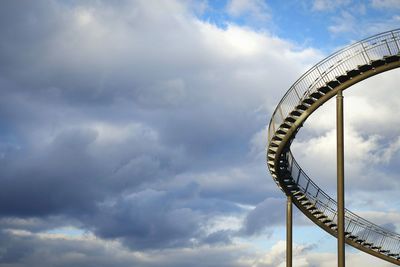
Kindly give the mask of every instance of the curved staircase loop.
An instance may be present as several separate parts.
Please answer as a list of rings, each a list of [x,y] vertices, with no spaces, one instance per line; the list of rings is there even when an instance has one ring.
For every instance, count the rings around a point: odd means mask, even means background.
[[[344,90],[359,82],[377,74],[400,67],[400,28],[376,35],[353,44],[340,50],[321,61],[300,77],[285,94],[277,106],[270,121],[268,130],[267,165],[272,176],[278,187],[287,195],[291,195],[294,203],[309,219],[333,236],[337,236],[337,202],[326,193],[304,172],[291,153],[290,146],[296,135],[306,119],[319,107],[337,94],[338,90]],[[383,228],[345,209],[345,235],[346,243],[360,250],[400,266],[400,235]]]

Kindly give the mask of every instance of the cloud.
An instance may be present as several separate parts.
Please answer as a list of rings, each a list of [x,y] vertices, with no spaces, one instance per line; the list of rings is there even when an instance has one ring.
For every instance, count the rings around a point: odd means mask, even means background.
[[[399,1],[395,0],[372,0],[371,3],[372,7],[377,8],[396,8],[394,9],[400,8],[400,4]]]
[[[301,48],[266,31],[259,31],[230,22],[222,29],[198,18],[199,6],[192,1],[126,1],[111,4],[107,1],[74,2],[44,0],[29,3],[23,7],[16,1],[2,2],[0,10],[0,115],[2,122],[0,129],[0,193],[1,261],[28,266],[119,266],[196,266],[251,266],[261,255],[249,253],[252,247],[242,239],[267,234],[270,226],[281,224],[282,209],[270,210],[275,206],[282,206],[281,194],[268,175],[263,154],[266,120],[285,89],[310,66],[323,57],[317,49]],[[232,16],[255,16],[265,20],[270,20],[268,7],[261,1],[248,2],[232,1],[227,4]],[[380,139],[354,134],[354,140],[369,153],[371,144],[379,144]],[[367,155],[385,155],[389,165],[397,155],[397,146],[388,146],[388,153],[371,153]],[[69,227],[84,233],[76,237],[72,234],[56,235],[52,232]]]
[[[244,15],[255,18],[257,20],[263,22],[261,21],[266,21],[270,19],[270,13],[268,5],[263,1],[259,0],[253,0],[249,1],[241,0],[230,0],[227,4],[226,8],[228,13],[232,16],[237,17]]]
[[[338,0],[334,1],[320,0],[315,0],[313,3],[312,9],[316,11],[331,11],[336,9],[350,4],[352,2],[348,0]]]
[[[342,11],[340,15],[340,17],[334,19],[334,24],[330,26],[329,27],[328,29],[331,33],[336,34],[346,33],[350,32],[351,33],[355,31],[356,25],[357,23],[355,18],[350,12],[346,11]]]
[[[243,229],[241,231],[246,235],[252,235],[259,234],[268,228],[271,228],[277,225],[282,224],[285,220],[285,200],[281,198],[267,198],[256,206],[255,208],[248,213],[243,225]]]

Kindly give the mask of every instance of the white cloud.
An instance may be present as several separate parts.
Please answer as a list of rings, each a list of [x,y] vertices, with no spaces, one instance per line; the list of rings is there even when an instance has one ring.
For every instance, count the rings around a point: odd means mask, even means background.
[[[254,17],[258,20],[261,21],[265,21],[270,19],[270,14],[269,9],[265,1],[261,0],[230,0],[227,4],[227,11],[231,16],[238,17],[243,15],[247,15],[250,17]]]
[[[316,11],[322,11],[333,10],[339,7],[345,6],[351,3],[351,0],[337,0],[333,1],[327,0],[314,0],[313,4],[312,9]]]
[[[347,33],[351,33],[355,31],[357,23],[356,18],[350,12],[346,11],[342,11],[340,15],[340,16],[333,18],[334,24],[328,27],[328,29],[331,33],[336,34]]]
[[[398,0],[373,0],[371,1],[372,7],[377,8],[390,8],[399,9],[400,7],[400,1]]]

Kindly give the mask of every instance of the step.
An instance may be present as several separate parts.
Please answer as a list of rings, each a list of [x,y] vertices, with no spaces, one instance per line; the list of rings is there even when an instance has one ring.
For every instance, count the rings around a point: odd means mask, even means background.
[[[281,136],[275,135],[274,135],[271,140],[276,141],[281,141],[284,139],[280,137]]]
[[[322,86],[324,87],[320,87],[317,91],[321,92],[325,94],[329,92],[330,90],[331,92],[331,88],[330,88],[327,86]]]
[[[296,106],[296,109],[305,111],[306,110],[309,108],[307,106],[303,104],[298,104],[300,105]]]
[[[296,199],[299,201],[305,199],[307,199],[307,196],[303,194],[304,195],[302,195]]]
[[[307,207],[305,208],[311,212],[317,210],[317,206],[316,208],[315,204],[310,204],[312,205],[306,206]]]
[[[299,116],[303,113],[302,112],[301,110],[294,110],[289,113],[289,114],[293,116]]]
[[[347,74],[347,76],[351,77],[351,78],[356,76],[360,74],[361,73],[360,70],[356,69],[354,69],[346,72]]]
[[[351,235],[347,236],[348,239],[356,239],[358,236],[353,235],[349,234]]]
[[[383,57],[386,63],[390,63],[395,62],[400,60],[400,56],[398,55],[392,55],[390,56],[385,56]]]
[[[365,246],[370,247],[374,244],[367,242],[363,242],[362,245]]]
[[[303,100],[303,102],[309,105],[313,105],[311,104],[315,103],[315,100],[312,98],[307,98]]]
[[[389,253],[388,256],[393,257],[397,257],[400,255],[397,253]]]
[[[375,250],[379,250],[383,247],[379,246],[372,246],[371,248]]]
[[[350,76],[346,75],[340,75],[335,78],[341,83],[343,83],[349,80],[350,78]]]
[[[287,129],[279,128],[276,132],[277,134],[286,135],[287,133]]]
[[[379,67],[385,65],[385,60],[381,59],[376,59],[378,60],[373,60],[369,63],[373,66],[371,67],[375,67],[373,68]]]
[[[315,217],[319,219],[327,218],[327,216],[325,214],[321,213],[322,214],[317,214]]]
[[[299,195],[303,194],[303,195],[305,194],[301,191],[296,191],[294,194],[293,192],[293,196]]]
[[[319,220],[322,221],[320,222],[327,223],[332,222],[332,220],[328,218],[323,218]]]
[[[382,249],[384,250],[379,250],[380,253],[385,253],[385,254],[390,252],[390,250],[386,250]]]
[[[373,67],[369,64],[365,64],[363,65],[359,65],[358,68],[361,72],[365,72],[371,70]]]
[[[331,228],[337,227],[337,224],[333,222],[329,222],[328,224],[327,222],[327,226]]]
[[[279,147],[279,143],[281,142],[271,141],[269,145],[271,147]]]
[[[314,216],[321,214],[322,214],[322,211],[318,210],[311,212]]]
[[[322,97],[323,95],[323,94],[317,91],[313,93],[309,96],[315,99],[318,99]]]
[[[291,124],[287,122],[285,122],[281,124],[280,128],[285,128],[290,129],[291,128]]]
[[[293,117],[289,116],[285,118],[285,122],[286,121],[293,123],[297,120]]]
[[[311,204],[312,204],[308,199],[306,200],[304,200],[300,202],[303,206],[305,206]]]
[[[288,180],[283,182],[285,183],[283,184],[288,185],[295,185],[296,183],[292,180]]]
[[[333,81],[329,81],[327,84],[330,88],[334,89],[336,87],[340,85],[340,82],[336,80],[331,80]]]
[[[356,239],[355,242],[361,244],[366,240],[363,239]]]

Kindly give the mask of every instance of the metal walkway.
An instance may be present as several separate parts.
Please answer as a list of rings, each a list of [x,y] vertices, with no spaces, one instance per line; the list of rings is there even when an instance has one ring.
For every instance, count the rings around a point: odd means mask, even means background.
[[[342,90],[346,89],[358,82],[385,71],[400,67],[400,29],[392,31],[379,34],[348,46],[326,58],[310,69],[293,84],[281,100],[273,113],[268,130],[267,165],[272,176],[277,185],[286,195],[291,196],[294,204],[312,221],[333,236],[337,237],[337,202],[314,183],[301,168],[294,158],[290,150],[291,143],[306,119],[319,107]],[[346,209],[345,214],[345,243],[365,252],[400,266],[400,235],[390,231],[368,221]]]

